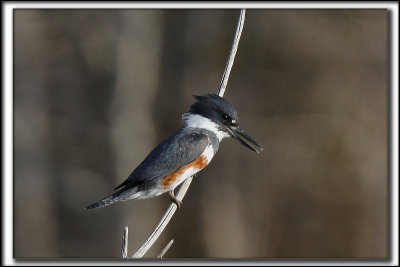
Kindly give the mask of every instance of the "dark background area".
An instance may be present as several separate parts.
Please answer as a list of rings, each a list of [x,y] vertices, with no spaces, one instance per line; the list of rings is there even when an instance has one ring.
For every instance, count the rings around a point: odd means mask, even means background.
[[[265,148],[259,156],[232,139],[224,140],[212,163],[195,178],[185,198],[184,203],[147,257],[155,257],[172,237],[175,242],[166,257],[173,258],[307,258],[314,257],[345,258],[382,258],[388,256],[387,212],[387,145],[388,11],[384,10],[256,10],[248,9],[238,51],[225,96],[238,110],[242,127]],[[124,202],[101,209],[88,211],[83,208],[113,191],[158,143],[180,127],[180,117],[194,100],[192,95],[216,93],[232,42],[239,14],[239,10],[14,10],[14,258],[119,258],[123,226],[129,226],[129,255],[134,252],[156,225],[170,202],[167,194],[152,199]]]

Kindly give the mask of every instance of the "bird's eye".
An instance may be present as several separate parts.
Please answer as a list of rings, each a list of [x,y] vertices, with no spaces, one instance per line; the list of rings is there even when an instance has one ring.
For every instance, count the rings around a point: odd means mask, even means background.
[[[223,119],[227,121],[231,121],[232,120],[230,116],[226,114],[223,114]]]

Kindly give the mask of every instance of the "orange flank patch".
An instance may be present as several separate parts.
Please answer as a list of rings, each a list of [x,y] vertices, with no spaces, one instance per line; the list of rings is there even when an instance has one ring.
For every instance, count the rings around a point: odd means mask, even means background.
[[[195,160],[188,164],[179,168],[175,171],[169,174],[162,178],[161,183],[161,184],[164,190],[171,186],[172,182],[173,183],[180,178],[180,177],[187,169],[192,168],[200,170],[206,166],[207,164],[207,158],[203,156],[200,156]]]

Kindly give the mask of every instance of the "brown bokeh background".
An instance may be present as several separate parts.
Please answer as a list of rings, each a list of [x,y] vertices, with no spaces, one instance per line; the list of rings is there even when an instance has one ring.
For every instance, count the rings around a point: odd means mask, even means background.
[[[175,241],[166,258],[290,258],[316,257],[345,258],[349,257],[378,258],[388,257],[387,143],[388,11],[383,10],[256,10],[248,9],[242,37],[225,96],[238,110],[242,127],[265,148],[259,156],[232,139],[224,140],[213,162],[195,178],[185,198],[184,203],[147,257],[155,257],[172,237]],[[155,226],[170,202],[167,194],[151,199],[119,203],[99,210],[85,211],[84,207],[112,192],[144,158],[154,146],[180,127],[180,117],[193,101],[192,94],[216,93],[235,32],[239,10],[17,10],[14,16],[14,257],[19,258],[119,258],[123,226],[129,226],[129,255],[134,252]]]

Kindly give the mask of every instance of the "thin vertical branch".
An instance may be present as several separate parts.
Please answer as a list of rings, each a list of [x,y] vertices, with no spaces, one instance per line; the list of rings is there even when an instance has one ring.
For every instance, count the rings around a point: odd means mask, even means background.
[[[245,9],[242,9],[240,15],[233,43],[230,52],[223,76],[221,80],[220,86],[218,92],[219,97],[223,97],[228,81],[229,77],[234,61],[235,57],[238,47],[243,27],[245,18]]]
[[[157,257],[158,259],[162,259],[165,254],[169,249],[172,245],[174,241],[172,238],[170,241],[160,253]]]
[[[167,225],[177,209],[176,204],[172,203],[167,210],[156,227],[150,235],[146,240],[140,247],[132,256],[134,258],[142,258],[152,246],[161,234]],[[244,23],[245,17],[245,9],[242,9],[240,15],[237,26],[235,35],[228,59],[225,69],[218,92],[219,96],[223,97],[228,81],[231,69],[233,65],[240,38]],[[178,200],[182,201],[192,181],[193,177],[188,177],[182,184],[176,196]]]
[[[126,226],[125,225],[124,230],[122,241],[122,251],[121,249],[122,258],[127,258],[128,244],[128,227]]]

